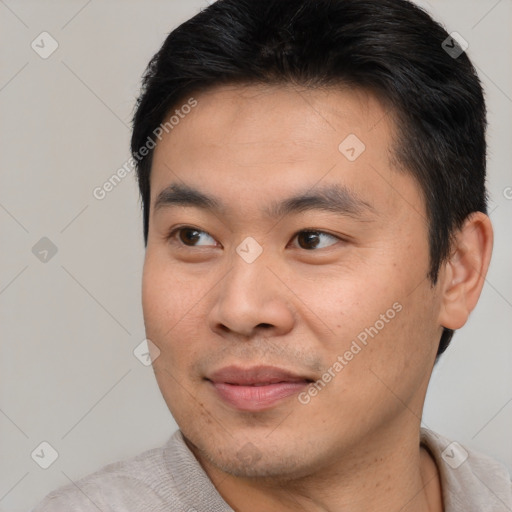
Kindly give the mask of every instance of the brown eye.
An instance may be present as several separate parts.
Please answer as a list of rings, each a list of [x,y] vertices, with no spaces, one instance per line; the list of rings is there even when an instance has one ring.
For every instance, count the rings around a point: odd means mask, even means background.
[[[178,240],[184,245],[191,247],[216,245],[215,241],[207,232],[191,227],[183,227],[176,229],[171,235],[171,239],[173,235],[177,235]],[[211,243],[207,240],[210,239]],[[199,243],[202,241],[204,243]]]
[[[200,238],[198,230],[187,228],[183,228],[185,229],[180,229],[179,233],[179,237],[182,242],[186,245],[194,245],[195,242]]]
[[[322,243],[322,237],[330,238],[332,241],[333,239],[335,244],[339,239],[333,235],[320,231],[302,231],[296,235],[299,246],[304,249],[309,250],[320,248],[323,248],[327,246],[334,245]]]

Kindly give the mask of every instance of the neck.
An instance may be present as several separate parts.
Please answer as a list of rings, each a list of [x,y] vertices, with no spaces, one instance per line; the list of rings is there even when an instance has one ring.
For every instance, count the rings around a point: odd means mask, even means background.
[[[404,437],[403,430],[394,428],[387,432],[372,433],[347,453],[340,455],[321,468],[310,468],[306,475],[283,478],[243,478],[230,475],[212,464],[194,446],[190,447],[224,500],[237,512],[248,512],[256,509],[268,512],[310,512],[350,510],[354,512],[382,512],[392,510],[403,512],[443,512],[438,468],[427,450],[419,446],[419,424],[417,430]]]

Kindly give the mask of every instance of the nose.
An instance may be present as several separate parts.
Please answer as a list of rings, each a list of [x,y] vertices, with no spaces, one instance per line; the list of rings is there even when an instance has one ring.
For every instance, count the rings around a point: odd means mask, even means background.
[[[263,255],[250,264],[237,255],[233,260],[233,265],[231,269],[224,277],[216,288],[217,296],[209,316],[210,328],[218,334],[225,336],[229,334],[248,339],[258,336],[278,336],[287,334],[293,327],[294,319],[291,299],[293,295],[286,285],[286,279],[279,270],[277,265],[273,265]]]

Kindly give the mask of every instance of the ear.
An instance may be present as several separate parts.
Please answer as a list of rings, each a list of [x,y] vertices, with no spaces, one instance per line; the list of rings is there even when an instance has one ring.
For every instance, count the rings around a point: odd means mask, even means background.
[[[442,296],[439,318],[439,323],[444,327],[455,330],[461,328],[466,322],[470,313],[476,305],[484,283],[491,257],[493,241],[493,230],[489,217],[481,212],[474,212],[467,219],[454,238],[450,258],[444,265],[444,270],[440,276],[442,281],[440,288]]]

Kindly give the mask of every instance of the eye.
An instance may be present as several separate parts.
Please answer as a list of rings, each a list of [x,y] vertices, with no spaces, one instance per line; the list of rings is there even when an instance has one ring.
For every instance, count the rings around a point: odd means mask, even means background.
[[[189,226],[183,226],[174,229],[168,236],[169,240],[177,238],[179,243],[188,247],[215,246],[217,243],[214,238],[205,231]],[[293,239],[296,239],[300,248],[307,250],[321,249],[333,245],[341,239],[324,231],[310,230],[304,230],[297,233]],[[209,237],[211,242],[207,241]],[[201,237],[203,241],[201,242]]]
[[[216,245],[216,241],[206,232],[195,228],[190,226],[183,226],[173,230],[169,235],[169,240],[177,236],[179,242],[184,245],[192,247]],[[213,244],[207,242],[208,237],[212,242],[213,240]],[[203,243],[197,243],[201,242],[201,238],[203,239]]]
[[[321,231],[309,230],[304,230],[296,234],[294,238],[296,238],[301,248],[308,250],[323,248],[327,247],[335,243],[341,239],[333,235]],[[324,240],[329,239],[335,242],[333,243],[322,243],[322,237],[324,237]]]

